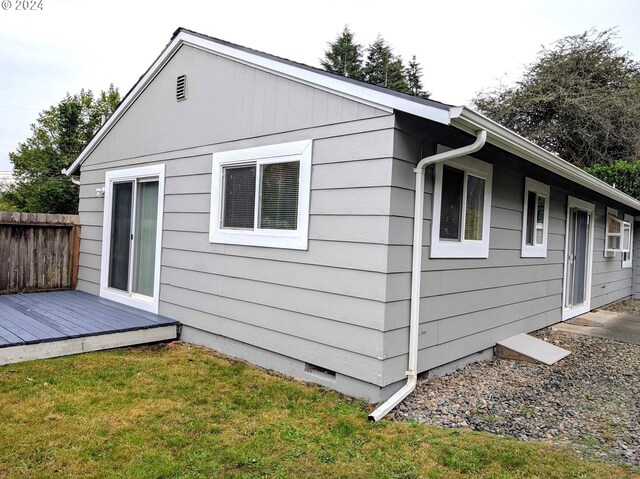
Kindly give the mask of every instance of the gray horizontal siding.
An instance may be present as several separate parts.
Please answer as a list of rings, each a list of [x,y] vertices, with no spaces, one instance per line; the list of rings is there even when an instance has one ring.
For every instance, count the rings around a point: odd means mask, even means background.
[[[194,62],[195,57],[211,64],[211,57],[203,54],[183,51],[171,62],[85,163],[81,171],[80,210],[82,225],[80,288],[95,293],[99,286],[104,199],[96,198],[95,189],[103,186],[106,171],[155,164],[165,164],[165,188],[160,289],[160,313],[178,319],[187,325],[303,361],[313,363],[377,385],[380,379],[388,267],[392,188],[404,189],[405,179],[394,174],[393,145],[393,118],[386,113],[300,85],[287,85],[280,80],[215,58],[216,69]],[[308,139],[313,139],[312,170],[308,251],[300,251],[209,243],[211,156],[213,152]],[[252,106],[251,122],[242,122],[225,97],[222,105],[208,107],[209,97],[198,104],[199,91],[190,88],[188,100],[177,105],[171,89],[175,88],[175,74],[188,66],[196,71],[188,71],[190,86],[202,75],[205,82],[227,82],[225,68],[232,68],[234,74],[249,78],[256,88],[276,88],[258,96],[245,92],[242,79],[236,82],[237,95],[227,91],[226,96]],[[402,342],[397,339],[394,354],[402,354]]]
[[[155,78],[86,162],[87,166],[99,164],[110,159],[114,160],[183,149],[239,139],[255,138],[271,134],[351,121],[388,114],[384,111],[301,84],[188,46],[183,46]],[[177,76],[187,73],[189,94],[186,101],[175,101],[175,84]]]
[[[512,334],[527,332],[561,321],[567,198],[568,194],[589,200],[590,194],[520,160],[497,151],[484,149],[477,157],[494,164],[489,259],[430,259],[433,167],[426,171],[421,299],[420,363],[422,370],[430,369],[495,345],[497,341]],[[398,127],[394,146],[395,164],[393,170],[402,178],[393,181],[391,223],[395,228],[391,235],[389,253],[388,298],[385,327],[385,348],[384,383],[389,384],[401,379],[406,366],[407,345],[403,350],[397,346],[399,336],[408,338],[412,231],[413,187],[409,187],[411,171],[420,154],[425,156],[431,153],[420,138]],[[521,258],[522,224],[524,183],[526,175],[551,185],[547,257],[543,258]],[[631,269],[622,269],[620,259],[604,258],[604,225],[606,205],[598,203],[595,221],[592,290],[592,308],[631,295],[632,281]],[[400,357],[393,355],[402,350]]]
[[[161,314],[170,317],[188,317],[186,324],[207,331],[215,330],[220,331],[223,336],[292,358],[302,358],[303,361],[321,366],[336,371],[349,371],[349,375],[370,383],[380,385],[380,376],[381,362],[375,358],[332,346],[321,342],[317,342],[291,335],[247,324],[240,321],[209,314],[183,306],[177,306],[168,302],[162,303]]]

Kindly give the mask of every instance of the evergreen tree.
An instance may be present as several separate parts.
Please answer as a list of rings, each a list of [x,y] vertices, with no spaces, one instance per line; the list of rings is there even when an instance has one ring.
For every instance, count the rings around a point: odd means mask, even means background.
[[[321,62],[322,67],[329,72],[355,79],[362,79],[362,46],[355,42],[353,33],[350,30],[348,25],[345,25],[342,33],[338,35],[335,41],[328,43],[329,49],[324,52],[324,58]]]
[[[391,89],[405,93],[409,93],[409,88],[405,74],[405,69],[402,62],[402,58],[394,55],[391,47],[380,34],[376,39],[368,48],[368,53],[365,65],[363,69],[364,81],[379,86]]]
[[[425,99],[429,98],[430,94],[429,92],[423,90],[422,79],[422,68],[417,60],[415,55],[413,55],[412,59],[409,63],[405,73],[410,94]]]
[[[68,94],[59,104],[41,112],[36,122],[31,125],[32,135],[23,143],[19,144],[17,151],[9,154],[17,181],[2,196],[2,203],[0,207],[16,211],[44,213],[71,214],[78,212],[78,188],[61,171],[77,157],[101,125],[103,120],[113,112],[119,103],[120,97],[118,90],[111,85],[108,90],[103,92],[96,98],[90,90],[83,90],[78,94],[72,96]]]

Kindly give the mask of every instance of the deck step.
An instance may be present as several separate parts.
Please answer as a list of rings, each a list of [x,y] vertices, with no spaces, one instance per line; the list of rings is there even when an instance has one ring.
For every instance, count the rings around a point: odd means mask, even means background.
[[[559,361],[569,355],[570,351],[564,349],[524,333],[522,333],[498,342],[496,346],[496,356],[500,358],[526,361],[546,364],[551,365]]]

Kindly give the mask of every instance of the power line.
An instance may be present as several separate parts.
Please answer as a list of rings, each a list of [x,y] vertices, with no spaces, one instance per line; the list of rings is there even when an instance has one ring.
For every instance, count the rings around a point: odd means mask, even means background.
[[[8,109],[27,110],[33,110],[37,111],[41,109],[39,108],[26,107],[16,106],[0,105],[0,109]]]

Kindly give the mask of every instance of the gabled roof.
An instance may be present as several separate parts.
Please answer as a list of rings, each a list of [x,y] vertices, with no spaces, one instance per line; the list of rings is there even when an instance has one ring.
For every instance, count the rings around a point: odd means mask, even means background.
[[[76,159],[63,173],[71,175],[75,172],[132,104],[178,50],[184,44],[308,85],[388,112],[401,111],[442,124],[449,125],[472,134],[483,129],[488,132],[487,141],[496,146],[605,196],[640,211],[640,201],[633,198],[588,174],[582,170],[508,129],[465,106],[454,106],[397,92],[356,80],[329,73],[323,70],[231,43],[179,27],[174,33],[169,43],[149,68],[126,95],[113,113],[98,131]]]

